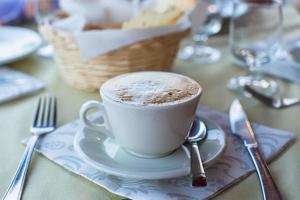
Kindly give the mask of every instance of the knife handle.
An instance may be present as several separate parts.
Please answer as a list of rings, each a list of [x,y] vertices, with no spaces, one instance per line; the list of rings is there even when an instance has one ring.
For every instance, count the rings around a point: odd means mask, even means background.
[[[264,200],[282,200],[282,197],[277,186],[276,185],[272,177],[268,167],[265,161],[262,157],[258,148],[259,147],[248,146],[247,148],[249,153],[250,153],[252,159],[258,174],[262,191],[263,193]]]

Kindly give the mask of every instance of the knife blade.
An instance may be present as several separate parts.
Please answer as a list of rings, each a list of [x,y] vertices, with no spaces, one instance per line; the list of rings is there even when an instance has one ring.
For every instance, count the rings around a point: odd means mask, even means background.
[[[282,198],[278,188],[275,183],[273,179],[266,163],[260,153],[254,132],[243,108],[238,99],[235,99],[232,103],[229,110],[230,125],[231,127],[232,133],[238,136],[243,140],[244,144],[248,151],[254,164],[259,177],[259,178],[264,200],[281,200]]]
[[[257,146],[257,143],[256,138],[253,131],[250,123],[239,101],[240,100],[235,99],[232,103],[229,112],[230,119],[230,123],[231,129],[233,134],[237,135],[242,138],[246,146],[247,145]]]

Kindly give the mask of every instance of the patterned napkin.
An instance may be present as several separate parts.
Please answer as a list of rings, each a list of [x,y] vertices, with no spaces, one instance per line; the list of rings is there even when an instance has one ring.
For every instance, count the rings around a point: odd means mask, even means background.
[[[74,151],[73,142],[74,136],[76,132],[82,125],[78,120],[68,123],[50,134],[43,136],[37,145],[36,150],[41,153],[49,159],[66,169],[89,180],[102,187],[114,193],[133,199],[151,200],[156,199],[176,200],[183,199],[190,200],[207,199],[212,197],[224,190],[235,183],[241,180],[253,171],[254,167],[246,150],[241,141],[230,133],[229,120],[227,114],[201,106],[197,111],[201,115],[212,120],[221,126],[227,134],[227,147],[221,159],[217,161],[214,165],[207,170],[208,186],[204,188],[195,188],[191,187],[191,180],[189,176],[164,180],[137,180],[119,177],[107,174],[97,170],[82,161]],[[257,138],[264,157],[269,161],[277,155],[292,142],[295,138],[294,134],[289,132],[275,129],[261,125],[253,124],[254,131],[257,135]]]
[[[2,103],[13,99],[22,96],[28,95],[32,93],[36,92],[45,87],[44,83],[38,80],[33,77],[18,71],[8,68],[0,66],[0,103]]]

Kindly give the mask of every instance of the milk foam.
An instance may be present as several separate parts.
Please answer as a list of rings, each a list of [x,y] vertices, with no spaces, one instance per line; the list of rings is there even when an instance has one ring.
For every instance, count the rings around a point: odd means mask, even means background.
[[[106,96],[117,102],[122,102],[130,104],[142,105],[157,104],[173,104],[179,101],[183,101],[191,98],[197,95],[201,89],[200,85],[193,80],[187,77],[178,74],[163,72],[136,72],[122,75],[111,79],[104,84],[101,89],[105,96]]]

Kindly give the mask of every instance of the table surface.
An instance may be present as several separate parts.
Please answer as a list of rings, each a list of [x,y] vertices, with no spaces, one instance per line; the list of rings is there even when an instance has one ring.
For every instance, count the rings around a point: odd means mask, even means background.
[[[40,155],[35,153],[30,168],[23,199],[38,200],[75,200],[84,199],[93,200],[122,199],[122,197],[115,195],[79,176],[67,171]],[[24,138],[30,135],[29,130],[34,113],[38,94],[14,100],[4,104],[0,105],[0,185],[0,197],[4,194],[16,170],[24,149],[20,142]],[[204,91],[200,101],[204,105],[226,112],[235,95],[226,89],[226,83],[231,77],[244,74],[246,72],[233,64],[228,45],[228,34],[221,34],[210,39],[210,45],[222,50],[223,56],[219,63],[208,65],[198,65],[176,61],[173,71],[189,76],[198,81],[203,86]],[[61,80],[57,66],[53,61],[41,58],[37,56],[32,56],[21,61],[8,65],[13,68],[30,74],[45,82],[48,87],[40,93],[49,92],[55,94],[59,99],[58,112],[58,125],[61,126],[78,117],[78,110],[85,101],[99,98],[98,93],[89,93],[77,90],[67,85]],[[285,199],[299,199],[300,173],[300,143],[297,141],[269,165],[272,173]],[[299,135],[300,131],[299,115],[300,111],[300,105],[282,110],[268,108],[256,101],[241,99],[250,120],[277,128],[291,131]],[[261,192],[256,174],[254,173],[247,178],[214,198],[225,200],[247,200],[262,199]],[[292,7],[285,7],[284,12],[284,28],[286,37],[298,36],[300,32],[300,16]],[[299,85],[276,79],[280,85],[281,93],[290,96],[300,96]]]

